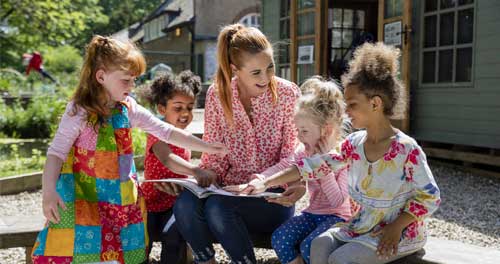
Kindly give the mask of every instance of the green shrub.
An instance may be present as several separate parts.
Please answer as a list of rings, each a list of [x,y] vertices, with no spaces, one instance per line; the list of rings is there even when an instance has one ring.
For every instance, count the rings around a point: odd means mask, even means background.
[[[44,63],[44,67],[50,74],[69,73],[73,73],[77,71],[81,67],[82,61],[82,57],[77,49],[71,46],[65,45],[67,46],[50,47],[46,47],[43,53]]]
[[[33,149],[31,157],[20,157],[18,145],[12,143],[11,148],[11,154],[13,157],[12,159],[4,160],[0,160],[0,166],[3,170],[0,170],[0,177],[11,176],[16,175],[43,170],[43,168],[46,158],[41,151],[37,149]]]
[[[9,107],[0,99],[0,111],[3,113],[0,116],[0,132],[9,137],[18,138],[50,138],[55,132],[59,123],[59,120],[63,113],[65,108],[66,102],[65,100],[51,96],[34,96],[31,100],[26,109],[22,108],[18,102]]]
[[[144,155],[145,153],[145,151],[147,139],[146,133],[139,129],[135,128],[132,131],[132,137],[133,145],[134,155]]]

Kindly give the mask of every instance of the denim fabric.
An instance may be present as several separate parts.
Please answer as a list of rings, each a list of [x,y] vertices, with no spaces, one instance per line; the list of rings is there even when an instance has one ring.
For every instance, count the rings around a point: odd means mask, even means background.
[[[300,254],[306,263],[310,264],[310,248],[312,240],[319,235],[327,230],[333,225],[344,220],[336,215],[319,215],[303,212],[301,215],[293,217],[277,229],[272,236],[272,245],[281,263],[288,263],[295,259]]]
[[[212,244],[219,242],[231,259],[232,263],[256,263],[256,260],[250,235],[255,233],[260,234],[266,233],[270,234],[278,227],[292,216],[294,212],[294,207],[286,207],[268,202],[261,198],[248,198],[214,195],[204,199],[199,199],[189,191],[185,190],[179,196],[174,206],[174,213],[178,229],[194,251],[194,259],[198,262],[204,262],[210,260],[215,254]]]

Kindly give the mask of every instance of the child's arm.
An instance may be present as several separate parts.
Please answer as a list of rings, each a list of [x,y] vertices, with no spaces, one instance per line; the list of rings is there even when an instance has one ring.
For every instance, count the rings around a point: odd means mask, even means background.
[[[376,253],[380,257],[388,257],[397,254],[398,250],[398,245],[403,231],[408,225],[417,220],[413,215],[403,212],[393,222],[388,224],[383,228],[369,234],[374,237],[380,235],[381,237],[378,244]]]
[[[59,206],[66,211],[66,207],[63,201],[58,194],[56,190],[56,183],[58,179],[64,161],[57,157],[53,155],[48,155],[45,164],[42,179],[42,203],[43,213],[46,218],[50,221],[57,224],[60,220],[59,210],[58,208]]]
[[[206,152],[214,154],[227,154],[227,149],[224,144],[218,143],[208,143],[192,135],[186,131],[173,127],[172,126],[172,130],[168,142],[174,145],[183,147],[192,150],[202,152]]]
[[[332,208],[336,208],[342,205],[345,201],[349,199],[348,187],[347,178],[347,171],[345,168],[334,173],[332,173],[326,177],[324,177],[319,180],[321,189],[326,196]]]
[[[151,149],[154,154],[163,165],[167,167],[173,172],[177,174],[194,176],[201,187],[206,187],[215,182],[215,175],[210,174],[180,157],[172,152],[169,146],[165,142],[159,141],[154,143]]]
[[[374,236],[378,235],[382,235],[378,246],[377,253],[381,256],[389,256],[397,253],[398,244],[403,231],[407,226],[416,221],[421,221],[426,217],[430,216],[438,207],[440,203],[440,191],[434,179],[431,171],[427,163],[425,154],[418,145],[409,151],[404,167],[405,175],[405,180],[412,183],[415,190],[415,196],[407,201],[402,214],[397,217],[396,220],[389,224],[379,231],[373,233]]]
[[[263,172],[255,175],[258,176],[253,178],[258,178],[263,179],[272,176],[277,173],[293,166],[299,160],[304,157],[305,157],[305,154],[301,151],[297,151],[299,152],[294,153],[288,157],[284,158],[282,158],[279,162],[263,171]]]
[[[60,220],[59,205],[62,209],[66,209],[64,202],[56,191],[56,184],[61,171],[62,166],[70,151],[72,146],[79,135],[83,127],[82,127],[87,116],[85,111],[81,109],[75,113],[73,112],[74,106],[73,102],[67,103],[67,105],[54,138],[47,151],[47,158],[44,166],[44,170],[42,178],[42,205],[44,216],[50,221],[57,224]]]
[[[155,136],[163,141],[177,146],[196,151],[213,153],[216,154],[226,154],[227,150],[223,144],[217,143],[207,143],[192,135],[186,131],[182,130],[162,121],[149,112],[148,110],[136,103],[134,99],[128,97],[128,101],[130,104],[130,111],[129,116],[132,127],[138,127],[146,132]]]
[[[293,166],[275,174],[263,180],[256,179],[252,181],[243,189],[242,193],[247,194],[251,194],[260,193],[264,191],[268,188],[302,179],[305,180],[319,179],[329,174],[332,170],[337,171],[342,168],[347,160],[346,156],[333,153],[328,153],[330,154],[316,155],[300,160]]]
[[[432,173],[427,163],[426,156],[420,147],[417,144],[409,153],[404,167],[405,173],[405,180],[412,183],[415,192],[415,196],[408,200],[404,209],[406,213],[413,215],[415,219],[420,220],[431,215],[439,207],[440,201],[440,191],[435,181]]]

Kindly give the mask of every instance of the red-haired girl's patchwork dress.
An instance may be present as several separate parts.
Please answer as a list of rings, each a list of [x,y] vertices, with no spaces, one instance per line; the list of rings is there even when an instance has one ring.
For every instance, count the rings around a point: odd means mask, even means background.
[[[67,210],[60,210],[61,221],[56,224],[48,221],[38,236],[32,254],[33,263],[80,263],[114,261],[121,263],[143,263],[146,259],[145,253],[148,239],[145,227],[145,203],[138,191],[136,168],[134,164],[130,113],[131,111],[136,125],[152,132],[164,140],[169,136],[170,127],[163,125],[161,121],[155,120],[149,112],[135,103],[134,99],[128,98],[125,102],[119,104],[112,110],[112,114],[103,125],[94,126],[96,118],[89,118],[84,126],[78,127],[83,115],[70,116],[69,112],[72,107],[71,102],[68,106],[52,146],[58,143],[69,144],[61,139],[62,135],[77,134],[63,165],[56,187],[58,193],[66,205]],[[64,123],[65,120],[77,126],[76,131]],[[57,147],[50,147],[49,153],[57,153]]]

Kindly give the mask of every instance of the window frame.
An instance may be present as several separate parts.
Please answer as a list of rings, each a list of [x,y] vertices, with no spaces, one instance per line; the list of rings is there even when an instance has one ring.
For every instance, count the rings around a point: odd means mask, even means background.
[[[238,23],[244,24],[245,26],[250,27],[261,28],[261,14],[256,12],[252,12],[245,15],[238,20]],[[252,23],[252,18],[255,18],[255,24]],[[248,21],[249,22],[244,22],[244,20]]]
[[[157,39],[168,35],[162,31],[166,26],[168,23],[169,16],[166,14],[157,17],[147,22],[144,27],[145,34],[144,37],[144,41],[145,43],[156,40]]]
[[[290,80],[291,76],[291,59],[290,55],[291,41],[291,36],[290,32],[291,28],[291,10],[292,0],[280,0],[279,21],[280,25],[279,26],[279,42],[276,44],[278,48],[277,54],[277,61],[275,61],[275,74],[284,79]],[[287,38],[282,39],[281,36],[282,36],[281,27],[281,23],[288,20],[288,28],[285,30],[288,30]],[[288,62],[282,62],[281,54],[282,54],[281,49],[286,46],[288,46]],[[281,8],[282,1],[288,1],[288,11],[286,16],[282,16]],[[282,75],[283,70],[285,71],[285,75]]]
[[[475,51],[477,28],[477,0],[470,4],[459,6],[457,1],[456,6],[449,8],[441,9],[440,0],[437,0],[437,6],[436,10],[427,12],[425,10],[425,1],[421,1],[420,29],[419,42],[420,46],[419,55],[419,74],[418,78],[419,86],[425,88],[469,88],[474,87]],[[458,18],[459,11],[471,9],[474,15],[472,29],[472,41],[469,43],[461,44],[457,44],[458,36]],[[455,81],[457,71],[456,67],[457,61],[457,50],[462,48],[471,48],[471,72],[470,81],[460,82]],[[444,46],[439,46],[440,38],[440,29],[441,17],[442,15],[450,12],[454,12],[453,31],[453,44]],[[453,57],[452,68],[452,76],[450,82],[439,82],[439,52],[445,50],[451,50],[452,50]],[[432,47],[424,47],[425,41],[425,17],[436,16],[436,44]],[[423,82],[424,68],[424,52],[435,52],[434,65],[435,65],[434,74],[434,82]]]

